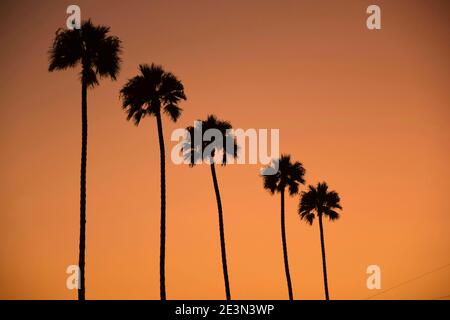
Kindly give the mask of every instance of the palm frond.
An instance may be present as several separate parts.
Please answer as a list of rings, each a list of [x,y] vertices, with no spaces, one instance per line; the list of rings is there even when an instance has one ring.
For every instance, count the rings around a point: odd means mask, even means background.
[[[49,66],[48,70],[51,72],[57,70],[64,70],[68,68],[74,67],[81,61],[82,53],[82,48],[81,35],[79,30],[72,30],[58,29],[55,34],[55,38],[51,47],[49,50]]]
[[[278,174],[274,175],[264,175],[263,178],[264,185],[264,189],[269,190],[271,194],[273,194],[278,191],[278,186],[279,178]]]
[[[330,209],[327,208],[324,212],[324,215],[328,217],[330,221],[333,221],[339,219],[340,215],[339,213],[334,210]]]
[[[98,44],[97,49],[97,53],[95,57],[94,63],[97,73],[102,77],[109,77],[115,81],[120,69],[121,60],[120,55],[122,51],[121,46],[121,41],[117,37],[111,36],[107,36]]]
[[[182,112],[182,109],[176,105],[171,103],[170,103],[164,107],[164,113],[165,113],[170,116],[170,117],[175,123],[180,116]]]

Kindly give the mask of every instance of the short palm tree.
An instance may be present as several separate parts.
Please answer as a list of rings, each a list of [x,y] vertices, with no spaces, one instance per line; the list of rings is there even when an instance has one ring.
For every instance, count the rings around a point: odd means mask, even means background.
[[[293,295],[289,269],[286,238],[285,219],[285,191],[287,188],[290,196],[298,194],[299,190],[299,185],[305,183],[304,178],[305,170],[300,162],[291,162],[291,158],[290,155],[282,155],[280,159],[275,160],[278,164],[278,171],[273,175],[263,175],[264,184],[264,188],[268,190],[273,194],[276,193],[280,193],[281,197],[281,230],[284,261],[286,277],[288,289],[289,299],[293,301]]]
[[[320,235],[322,254],[324,284],[326,300],[329,300],[329,295],[327,277],[326,259],[322,216],[326,216],[331,221],[337,220],[340,216],[336,209],[342,210],[340,203],[340,198],[337,192],[333,191],[328,191],[328,185],[324,182],[317,184],[317,187],[310,185],[308,192],[302,192],[301,198],[298,211],[301,219],[306,221],[311,226],[315,218],[317,215],[319,221]]]
[[[162,113],[168,114],[172,121],[176,122],[180,116],[182,110],[179,106],[180,101],[186,99],[182,82],[173,74],[164,70],[161,66],[153,64],[149,65],[143,64],[139,66],[140,74],[130,79],[121,90],[121,97],[123,101],[122,107],[127,113],[127,120],[133,119],[136,126],[138,126],[142,118],[153,115],[156,119],[159,140],[160,154],[160,178],[161,200],[160,237],[160,296],[161,300],[166,300],[165,275],[165,255],[166,223],[166,204],[165,159],[165,149],[162,122]]]
[[[238,150],[235,137],[231,132],[232,126],[230,122],[219,120],[215,115],[209,115],[205,121],[199,121],[202,127],[191,127],[185,128],[189,134],[183,149],[185,156],[192,167],[200,161],[205,161],[210,164],[211,173],[217,202],[219,226],[223,272],[226,295],[226,300],[231,300],[227,263],[224,226],[222,204],[216,172],[214,159],[221,151],[222,157],[219,162],[226,166],[229,157],[236,158]],[[217,133],[221,135],[222,142],[213,140],[214,145],[211,149],[209,155],[205,150],[211,142],[203,140],[204,133],[210,129],[217,130]],[[193,139],[196,134],[202,137],[202,143],[195,145]]]
[[[85,300],[85,251],[86,217],[86,177],[87,155],[87,132],[88,128],[87,109],[87,87],[92,88],[99,84],[99,78],[109,77],[114,81],[118,75],[120,64],[121,42],[117,37],[108,35],[109,31],[109,27],[103,26],[94,26],[90,20],[82,23],[80,29],[69,30],[59,29],[56,33],[55,38],[49,52],[49,71],[64,70],[81,64],[81,89],[82,137],[81,160],[80,189],[80,228],[79,251],[79,263],[80,273],[79,277],[78,300]]]

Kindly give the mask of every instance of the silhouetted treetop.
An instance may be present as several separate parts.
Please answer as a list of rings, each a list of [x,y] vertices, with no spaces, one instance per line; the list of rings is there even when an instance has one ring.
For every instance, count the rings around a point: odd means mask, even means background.
[[[49,52],[49,71],[62,70],[76,66],[80,63],[82,67],[81,76],[85,81],[87,85],[92,87],[99,83],[98,78],[109,77],[115,80],[119,72],[120,66],[121,42],[117,37],[108,35],[110,28],[106,26],[94,26],[90,20],[83,22],[80,29],[58,29],[54,40]]]
[[[183,84],[176,76],[169,72],[166,72],[161,66],[153,64],[149,65],[142,63],[139,67],[140,74],[130,79],[122,89],[120,93],[123,100],[122,108],[127,112],[127,120],[133,119],[137,126],[143,117],[148,116],[155,116],[161,112],[161,107],[163,112],[167,114],[175,123],[180,116],[182,111],[178,104],[182,100],[186,100]]]
[[[302,192],[301,198],[298,211],[301,219],[306,221],[307,223],[312,224],[315,218],[315,214],[320,215],[324,215],[331,220],[335,220],[339,219],[340,215],[335,209],[342,209],[340,202],[340,198],[337,192],[333,191],[328,191],[328,186],[325,181],[321,183],[319,182],[316,187],[309,185],[307,192]]]
[[[264,188],[268,190],[272,193],[280,192],[288,188],[290,195],[296,195],[299,191],[299,184],[304,184],[305,182],[304,178],[305,170],[303,166],[300,162],[291,162],[291,158],[290,155],[282,155],[280,159],[274,160],[278,162],[278,172],[273,175],[267,175],[263,176]]]

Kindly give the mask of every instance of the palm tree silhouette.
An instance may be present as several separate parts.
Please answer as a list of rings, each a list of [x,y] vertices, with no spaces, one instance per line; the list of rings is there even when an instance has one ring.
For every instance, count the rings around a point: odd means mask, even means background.
[[[156,117],[159,141],[160,153],[160,177],[161,199],[160,250],[160,296],[161,300],[166,300],[165,275],[165,257],[166,203],[165,199],[166,195],[165,170],[165,151],[161,112],[166,113],[175,123],[180,116],[182,111],[178,104],[182,100],[186,100],[183,84],[176,76],[169,72],[166,72],[161,66],[153,64],[150,65],[144,64],[139,65],[140,74],[134,77],[127,82],[121,90],[121,97],[123,100],[122,108],[127,112],[127,120],[133,119],[137,127],[144,116],[152,116]]]
[[[336,209],[342,209],[340,202],[340,198],[337,192],[333,191],[328,191],[328,186],[325,181],[317,184],[317,187],[310,185],[308,192],[302,192],[301,198],[298,211],[301,219],[306,221],[311,226],[316,215],[319,221],[321,246],[322,250],[323,273],[324,277],[324,284],[326,300],[329,300],[328,284],[327,279],[326,260],[324,239],[322,217],[324,214],[331,221],[337,220],[340,216]]]
[[[231,132],[232,126],[230,122],[219,120],[215,115],[209,115],[205,121],[200,121],[201,127],[195,127],[191,126],[186,129],[189,134],[183,148],[186,159],[192,167],[201,160],[203,160],[210,164],[211,171],[216,198],[218,211],[219,227],[223,271],[226,295],[226,300],[231,300],[231,296],[229,282],[226,253],[222,204],[217,178],[214,157],[222,151],[222,157],[220,161],[222,165],[226,165],[230,157],[237,158],[238,148],[235,137]],[[216,131],[221,137],[223,141],[215,141],[216,137],[211,137],[211,142],[203,140],[204,133],[211,129]],[[202,137],[202,143],[195,145],[192,140],[195,135]],[[210,142],[214,144],[209,154],[205,152]]]
[[[79,251],[79,268],[80,268],[78,296],[78,300],[85,300],[85,251],[86,217],[86,177],[87,155],[87,131],[88,127],[87,114],[87,87],[92,88],[99,84],[99,78],[109,77],[113,80],[116,80],[120,65],[121,42],[117,37],[108,35],[110,28],[105,26],[94,26],[90,20],[83,22],[80,29],[68,30],[58,29],[54,40],[49,52],[49,71],[63,70],[81,65],[82,126],[81,170],[80,175],[80,228]]]
[[[285,220],[285,189],[288,188],[289,194],[292,196],[298,194],[299,190],[299,184],[305,184],[304,178],[305,170],[300,162],[296,162],[292,163],[290,155],[282,155],[281,158],[276,160],[278,163],[278,171],[276,174],[263,176],[264,184],[264,188],[268,190],[273,194],[277,192],[281,194],[281,224],[282,242],[284,259],[286,278],[288,287],[289,299],[293,301],[293,295],[289,269],[286,239]]]

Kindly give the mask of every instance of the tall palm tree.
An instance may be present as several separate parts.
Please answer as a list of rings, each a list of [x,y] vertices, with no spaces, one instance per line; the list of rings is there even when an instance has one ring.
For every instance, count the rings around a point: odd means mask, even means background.
[[[320,235],[322,254],[324,284],[326,300],[329,300],[329,295],[327,277],[326,260],[322,217],[325,215],[331,221],[337,220],[341,215],[335,210],[338,209],[342,210],[340,203],[340,198],[337,192],[333,191],[328,191],[328,186],[325,181],[317,184],[317,187],[310,185],[308,192],[302,192],[301,198],[298,211],[301,219],[306,221],[308,224],[312,225],[315,217],[317,216],[319,221]]]
[[[281,197],[281,230],[284,261],[287,284],[288,287],[289,299],[293,301],[293,295],[289,269],[286,238],[285,219],[285,191],[287,187],[290,196],[298,195],[299,189],[299,184],[304,184],[305,182],[304,178],[305,170],[300,162],[291,162],[291,158],[290,155],[282,155],[281,158],[276,160],[278,163],[278,172],[272,175],[263,175],[264,184],[264,188],[270,191],[271,194],[280,193]]]
[[[209,115],[205,121],[200,121],[202,127],[191,127],[185,128],[189,134],[188,138],[183,148],[185,156],[191,166],[194,166],[199,160],[203,160],[210,164],[212,179],[217,203],[218,213],[219,227],[223,273],[225,285],[226,299],[231,300],[227,263],[223,214],[222,203],[216,174],[214,157],[221,152],[223,156],[220,162],[223,166],[227,164],[229,157],[236,158],[238,153],[238,149],[235,136],[231,133],[232,126],[230,122],[219,120],[215,115]],[[205,150],[211,142],[203,140],[204,133],[212,128],[219,131],[223,142],[213,140],[212,143],[216,142],[211,150],[210,154],[206,154]],[[200,145],[195,145],[192,140],[195,135],[202,137]]]
[[[121,42],[117,37],[108,35],[110,28],[105,26],[96,26],[89,20],[83,22],[80,29],[68,30],[61,29],[57,30],[55,38],[49,52],[49,71],[63,70],[81,65],[81,85],[82,137],[81,160],[80,187],[80,226],[79,255],[80,281],[78,291],[78,300],[85,300],[85,245],[86,223],[86,177],[87,155],[87,132],[88,128],[87,111],[87,88],[92,88],[99,84],[99,78],[108,77],[115,81],[118,74],[120,65]]]
[[[160,178],[161,200],[160,239],[160,296],[161,300],[166,300],[165,275],[165,250],[166,228],[166,199],[165,164],[165,151],[161,113],[163,112],[169,116],[174,123],[180,117],[182,110],[179,106],[180,101],[186,99],[182,82],[173,74],[164,70],[161,66],[153,64],[150,65],[144,64],[139,65],[140,74],[128,80],[128,81],[121,90],[121,97],[123,101],[122,107],[127,113],[127,120],[133,119],[136,126],[138,126],[142,118],[153,115],[156,119],[159,140],[160,154]]]

